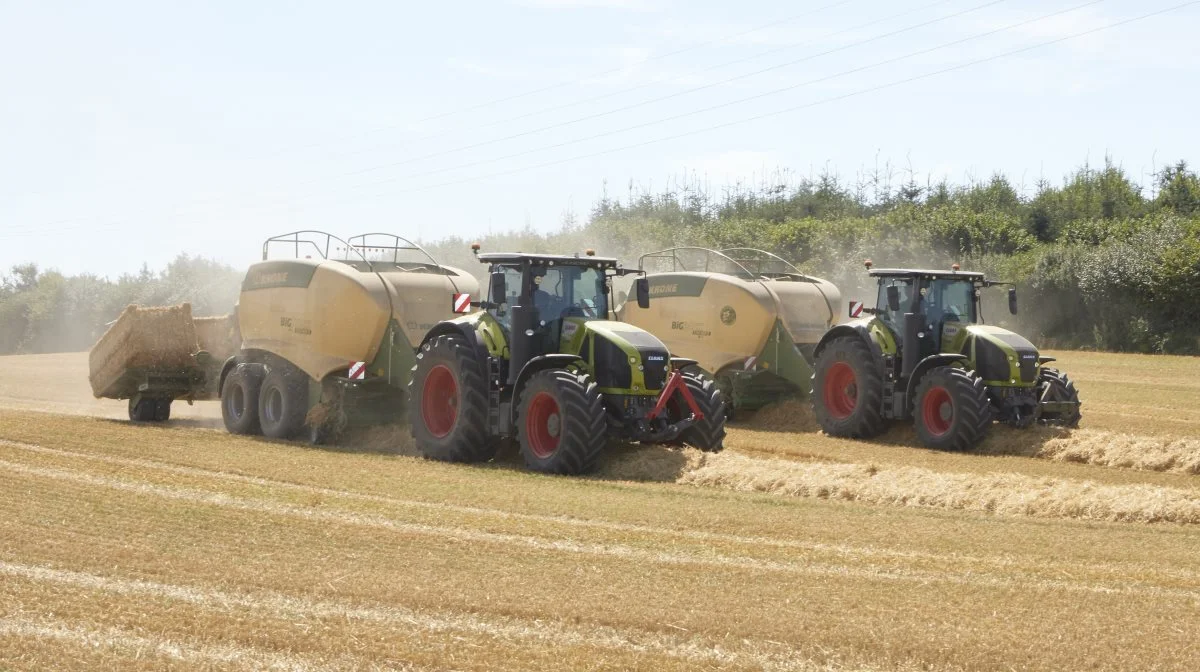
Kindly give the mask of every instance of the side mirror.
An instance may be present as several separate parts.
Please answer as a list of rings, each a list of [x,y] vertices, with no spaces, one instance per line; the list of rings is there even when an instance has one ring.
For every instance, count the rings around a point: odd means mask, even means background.
[[[635,282],[635,289],[638,307],[644,309],[649,308],[650,300],[649,283],[647,277],[639,277]]]
[[[507,291],[505,276],[503,272],[496,272],[491,274],[490,279],[490,286],[489,291],[490,295],[489,300],[499,305],[505,301]]]
[[[1009,310],[1011,314],[1016,315],[1018,311],[1017,292],[1016,288],[1009,288],[1008,293],[1008,298]]]
[[[901,308],[900,303],[900,297],[899,288],[893,285],[887,287],[886,290],[888,308],[891,312],[895,313],[899,312]]]

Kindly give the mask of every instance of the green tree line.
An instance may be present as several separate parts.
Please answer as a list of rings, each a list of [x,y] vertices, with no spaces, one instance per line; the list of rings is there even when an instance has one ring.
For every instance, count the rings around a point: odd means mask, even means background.
[[[243,272],[213,261],[182,254],[157,273],[144,266],[138,274],[125,274],[114,280],[90,274],[67,276],[55,270],[42,270],[33,262],[12,267],[10,274],[0,278],[0,354],[61,352],[87,350],[128,304],[155,306],[191,302],[194,316],[218,315],[230,312],[240,289]]]
[[[1015,320],[1004,313],[1001,300],[984,312],[1014,326],[1043,346],[1162,353],[1200,354],[1200,177],[1183,162],[1158,171],[1148,189],[1136,184],[1122,168],[1107,159],[1102,167],[1082,166],[1057,184],[1042,180],[1028,196],[1003,175],[961,184],[900,181],[876,174],[851,184],[832,174],[796,179],[784,171],[755,185],[740,185],[713,193],[698,180],[684,181],[661,190],[631,189],[623,199],[604,194],[583,223],[567,216],[560,230],[547,234],[528,229],[483,237],[484,249],[563,253],[591,248],[636,264],[638,254],[679,245],[764,248],[838,284],[845,297],[874,298],[861,263],[869,257],[879,266],[947,267],[954,262],[1018,284],[1022,311]],[[113,280],[92,275],[67,276],[29,264],[17,266],[0,280],[0,354],[87,349],[127,304],[166,305],[190,300],[196,315],[228,313],[235,301],[243,272],[211,261],[182,255],[160,272],[143,271]],[[440,261],[480,273],[465,240],[451,237],[428,246]]]

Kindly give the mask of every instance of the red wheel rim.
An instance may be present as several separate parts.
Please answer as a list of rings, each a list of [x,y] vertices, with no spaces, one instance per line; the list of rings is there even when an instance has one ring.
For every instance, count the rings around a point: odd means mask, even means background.
[[[932,387],[925,395],[922,401],[922,414],[925,427],[932,435],[939,436],[946,434],[950,429],[954,416],[954,406],[948,391],[943,387]]]
[[[850,365],[844,362],[836,362],[827,370],[824,381],[823,398],[826,409],[833,418],[840,420],[848,418],[853,412],[857,405],[857,389],[855,372]]]
[[[558,447],[561,430],[561,417],[558,403],[553,396],[545,392],[539,392],[530,402],[526,416],[526,433],[530,447],[535,456],[544,459],[554,454]]]
[[[453,429],[457,416],[457,385],[453,374],[447,366],[439,364],[433,367],[427,375],[422,389],[421,404],[422,418],[427,429],[435,438],[445,437]]]

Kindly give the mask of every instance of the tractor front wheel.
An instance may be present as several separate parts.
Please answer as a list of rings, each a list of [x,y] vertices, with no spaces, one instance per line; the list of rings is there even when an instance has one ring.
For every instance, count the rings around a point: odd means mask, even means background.
[[[497,445],[488,435],[487,408],[487,387],[482,368],[472,348],[462,335],[448,334],[435,337],[421,346],[409,385],[408,414],[412,435],[423,456],[429,459],[451,462],[484,462],[494,458]]]
[[[866,341],[856,336],[844,336],[833,340],[821,350],[817,357],[812,398],[816,419],[826,434],[833,437],[868,438],[877,435],[884,430],[883,406],[883,381],[882,374]]]
[[[985,384],[977,375],[966,370],[950,367],[938,367],[929,371],[920,381],[915,395],[913,412],[915,429],[922,443],[929,448],[944,450],[967,450],[978,444],[986,434],[992,420],[992,413]]]
[[[704,417],[685,430],[679,438],[684,442],[706,452],[720,452],[723,448],[723,440],[726,434],[726,402],[721,391],[715,381],[702,372],[695,370],[686,370],[682,373],[684,382]],[[671,407],[673,412],[672,422],[690,415],[690,409],[682,398],[672,399]]]
[[[588,376],[563,369],[549,369],[534,374],[520,391],[519,409],[517,417],[517,436],[522,456],[529,469],[544,473],[572,475],[591,471],[605,443],[606,421],[602,398],[595,383]]]
[[[1057,402],[1071,402],[1076,404],[1080,402],[1078,391],[1074,383],[1067,375],[1052,368],[1042,368],[1039,378],[1038,392],[1040,401]],[[1040,419],[1041,423],[1071,428],[1077,427],[1081,419],[1081,412],[1078,405],[1071,411],[1066,413],[1054,412],[1045,412],[1041,414]]]

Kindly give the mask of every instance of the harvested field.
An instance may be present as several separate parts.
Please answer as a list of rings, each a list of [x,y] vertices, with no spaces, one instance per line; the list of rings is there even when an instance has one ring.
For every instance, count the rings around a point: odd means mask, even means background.
[[[598,475],[580,480],[527,474],[511,454],[484,466],[444,465],[415,458],[404,429],[376,428],[329,450],[234,436],[195,425],[220,426],[217,404],[176,405],[184,421],[159,427],[124,423],[124,404],[90,399],[86,356],[0,357],[0,439],[0,669],[799,669],[1200,669],[1194,631],[1200,621],[1200,490],[1194,427],[1200,424],[1199,361],[1090,354],[1061,353],[1085,400],[1085,425],[1080,430],[996,431],[976,454],[939,453],[914,447],[910,427],[897,427],[874,443],[839,441],[818,434],[801,403],[769,409],[731,430],[726,453],[618,447],[605,456]],[[1168,394],[1142,389],[1148,366]]]

